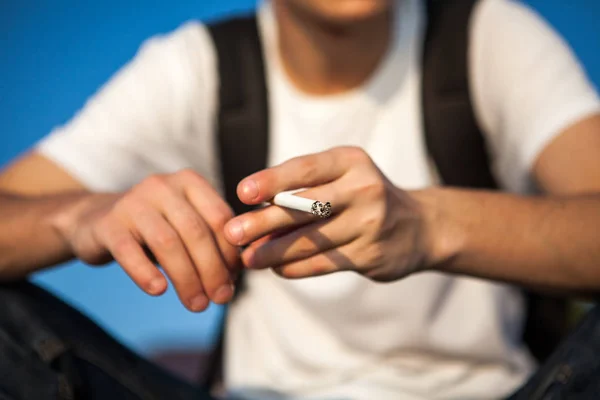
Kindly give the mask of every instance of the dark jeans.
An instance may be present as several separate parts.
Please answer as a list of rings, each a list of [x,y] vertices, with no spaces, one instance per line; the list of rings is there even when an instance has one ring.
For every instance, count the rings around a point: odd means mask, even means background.
[[[47,292],[29,283],[20,283],[0,286],[0,400],[98,399],[107,400],[212,400],[207,393],[178,379],[135,354],[117,342],[86,317]]]
[[[40,288],[24,282],[10,285],[0,285],[0,400],[98,399],[107,400],[211,400],[210,396],[203,390],[181,381],[126,349],[83,315]],[[549,362],[542,367],[523,389],[509,400],[600,399],[600,310],[596,309],[591,312],[570,337],[558,350]]]
[[[561,399],[588,400],[600,399],[600,307],[596,306],[578,325],[569,336],[552,355],[547,362],[543,364],[532,378],[510,400],[557,400]]]

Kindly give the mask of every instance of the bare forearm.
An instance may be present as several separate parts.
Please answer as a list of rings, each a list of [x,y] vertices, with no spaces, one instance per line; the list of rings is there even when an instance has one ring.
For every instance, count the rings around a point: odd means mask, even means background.
[[[53,224],[54,215],[64,214],[65,210],[74,209],[90,194],[76,193],[46,196],[42,197],[27,197],[14,195],[0,191],[0,281],[22,278],[32,272],[41,269],[69,260],[73,257],[68,245],[55,228]]]
[[[600,291],[600,194],[565,197],[523,197],[499,193],[446,189],[433,189],[414,193],[423,204],[431,227],[437,231],[431,233],[437,269],[449,272],[516,283],[531,287],[586,294]]]

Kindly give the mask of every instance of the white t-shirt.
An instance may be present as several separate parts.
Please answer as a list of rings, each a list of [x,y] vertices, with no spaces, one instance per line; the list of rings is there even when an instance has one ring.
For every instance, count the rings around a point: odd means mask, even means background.
[[[350,272],[289,282],[268,271],[248,273],[247,293],[231,308],[226,346],[226,384],[231,390],[248,392],[264,389],[295,398],[351,400],[481,399],[505,397],[529,376],[534,364],[520,340],[524,313],[520,292],[505,285],[435,273],[425,273],[390,284],[375,283]],[[214,133],[218,79],[214,47],[204,26],[194,21],[167,35],[150,39],[131,63],[121,70],[70,123],[57,129],[39,144],[37,149],[94,191],[125,190],[150,174],[192,167],[220,188]],[[482,0],[475,12],[471,28],[470,69],[475,110],[490,147],[494,169],[504,190],[525,193],[531,190],[531,165],[544,146],[566,127],[600,110],[600,100],[567,45],[540,16],[520,3],[509,0]],[[289,81],[278,61],[276,23],[269,3],[260,8],[260,28],[266,51],[271,123],[269,165],[277,164],[294,156],[316,152],[339,145],[355,145],[364,148],[393,183],[408,190],[436,184],[423,141],[420,98],[420,57],[424,31],[424,14],[420,0],[399,0],[394,43],[375,74],[361,88],[341,95],[318,97],[301,93]],[[266,392],[257,396],[266,400]]]

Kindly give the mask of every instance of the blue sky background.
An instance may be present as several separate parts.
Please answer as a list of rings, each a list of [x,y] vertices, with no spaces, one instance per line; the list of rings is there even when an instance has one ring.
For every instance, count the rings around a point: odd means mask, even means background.
[[[0,1],[0,165],[6,163],[56,126],[69,120],[82,105],[114,72],[134,55],[142,41],[152,35],[170,31],[189,19],[208,20],[236,12],[254,9],[255,0],[176,0],[172,1],[112,0],[93,1],[79,0],[19,0],[21,1]],[[185,310],[171,289],[161,298],[152,298],[142,293],[117,266],[90,268],[78,263],[73,263],[65,268],[41,274],[37,280],[90,315],[123,341],[142,353],[165,347],[176,348],[202,347],[211,342],[213,327],[219,315],[219,308],[213,307],[205,314],[192,314]]]
[[[206,20],[253,8],[256,0],[105,0],[101,1],[71,0],[21,0],[0,2],[0,166],[6,163],[56,126],[67,121],[86,99],[122,65],[132,57],[143,40],[154,34],[170,31],[186,20],[195,19]],[[143,353],[162,347],[194,347],[209,344],[219,310],[213,307],[203,315],[190,314],[181,306],[172,290],[160,298],[151,298],[141,293],[116,266],[92,269],[76,263],[67,267],[44,273],[35,279],[85,311],[128,345]],[[577,52],[595,83],[600,86],[600,2],[596,0],[527,0],[562,33]]]

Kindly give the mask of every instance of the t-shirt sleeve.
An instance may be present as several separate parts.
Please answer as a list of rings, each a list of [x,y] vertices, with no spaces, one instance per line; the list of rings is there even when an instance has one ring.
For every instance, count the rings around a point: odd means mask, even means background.
[[[501,184],[505,189],[516,192],[528,192],[534,189],[531,171],[537,157],[550,142],[568,127],[600,111],[600,100],[596,91],[574,53],[560,35],[535,11],[520,2],[509,0],[483,0],[475,11],[471,29],[470,65],[472,84],[471,89],[477,118],[485,133],[492,160],[493,169]]]
[[[60,166],[89,189],[95,191],[121,191],[129,188],[150,174],[171,172],[190,167],[209,173],[214,162],[212,149],[211,134],[215,99],[214,52],[205,27],[197,23],[188,23],[169,34],[152,38],[144,43],[134,58],[100,89],[68,123],[55,129],[37,144],[36,150]]]

